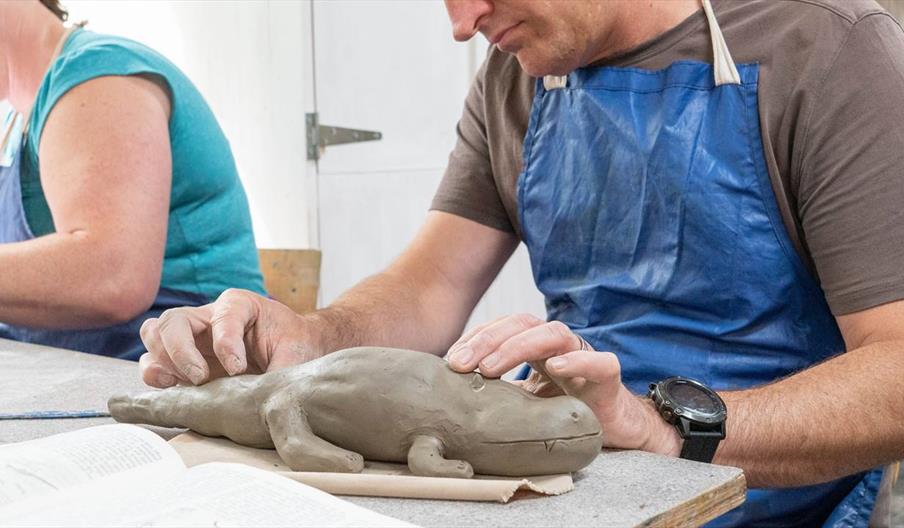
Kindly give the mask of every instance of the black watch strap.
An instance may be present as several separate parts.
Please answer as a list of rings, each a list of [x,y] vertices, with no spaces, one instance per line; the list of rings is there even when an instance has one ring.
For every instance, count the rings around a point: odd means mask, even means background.
[[[680,458],[708,463],[712,462],[714,456],[723,435],[702,434],[704,435],[692,435],[684,439],[683,447],[680,454]]]

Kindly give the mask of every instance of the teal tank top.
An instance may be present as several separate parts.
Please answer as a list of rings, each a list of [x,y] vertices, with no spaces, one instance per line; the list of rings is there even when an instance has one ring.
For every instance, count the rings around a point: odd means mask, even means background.
[[[38,146],[46,120],[57,101],[75,86],[101,76],[151,75],[162,79],[169,88],[171,100],[169,131],[172,154],[172,188],[161,287],[203,295],[212,300],[228,288],[235,287],[265,293],[256,250],[248,204],[228,142],[211,110],[195,86],[175,65],[148,47],[127,39],[77,29],[69,38],[43,80],[36,97],[22,163],[22,198],[28,224],[35,237],[53,233],[55,228],[41,185],[38,158]]]

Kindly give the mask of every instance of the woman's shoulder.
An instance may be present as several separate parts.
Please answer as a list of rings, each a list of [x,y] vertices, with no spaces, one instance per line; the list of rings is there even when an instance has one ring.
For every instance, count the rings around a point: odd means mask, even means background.
[[[126,38],[79,29],[70,36],[41,83],[36,97],[29,131],[30,139],[39,140],[46,119],[56,104],[64,95],[77,86],[99,77],[112,76],[145,75],[162,78],[172,94],[185,91],[191,84],[182,72],[161,54],[143,44]]]
[[[181,76],[178,68],[158,52],[140,43],[126,38],[83,30],[78,30],[68,39],[59,56],[52,65],[42,86],[51,92],[60,89],[73,82],[84,81],[97,76],[108,75],[130,75],[146,73],[152,74],[156,73],[165,77]]]

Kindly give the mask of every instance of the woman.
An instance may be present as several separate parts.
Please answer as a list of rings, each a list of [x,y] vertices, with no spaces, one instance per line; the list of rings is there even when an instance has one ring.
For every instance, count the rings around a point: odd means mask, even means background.
[[[0,337],[132,359],[144,352],[138,334],[141,323],[170,307],[205,304],[231,286],[264,292],[246,198],[226,139],[204,99],[183,73],[158,53],[129,40],[62,26],[67,14],[56,0],[0,1],[0,100],[7,98],[19,116],[0,120],[0,193]]]

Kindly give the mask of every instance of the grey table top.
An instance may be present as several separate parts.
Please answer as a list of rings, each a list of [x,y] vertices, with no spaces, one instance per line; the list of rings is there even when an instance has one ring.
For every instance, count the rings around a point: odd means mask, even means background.
[[[345,497],[350,501],[379,512],[423,526],[650,526],[697,525],[729,510],[743,501],[744,479],[740,469],[699,463],[635,451],[615,451],[602,453],[595,462],[574,476],[575,491],[556,497],[519,499],[507,504],[358,497]],[[24,344],[0,339],[0,414],[40,411],[106,410],[106,400],[112,393],[143,389],[136,363],[63,350]],[[0,420],[0,444],[27,440],[52,434],[112,422],[108,417],[78,419],[26,420]],[[151,428],[166,439],[181,431]]]

